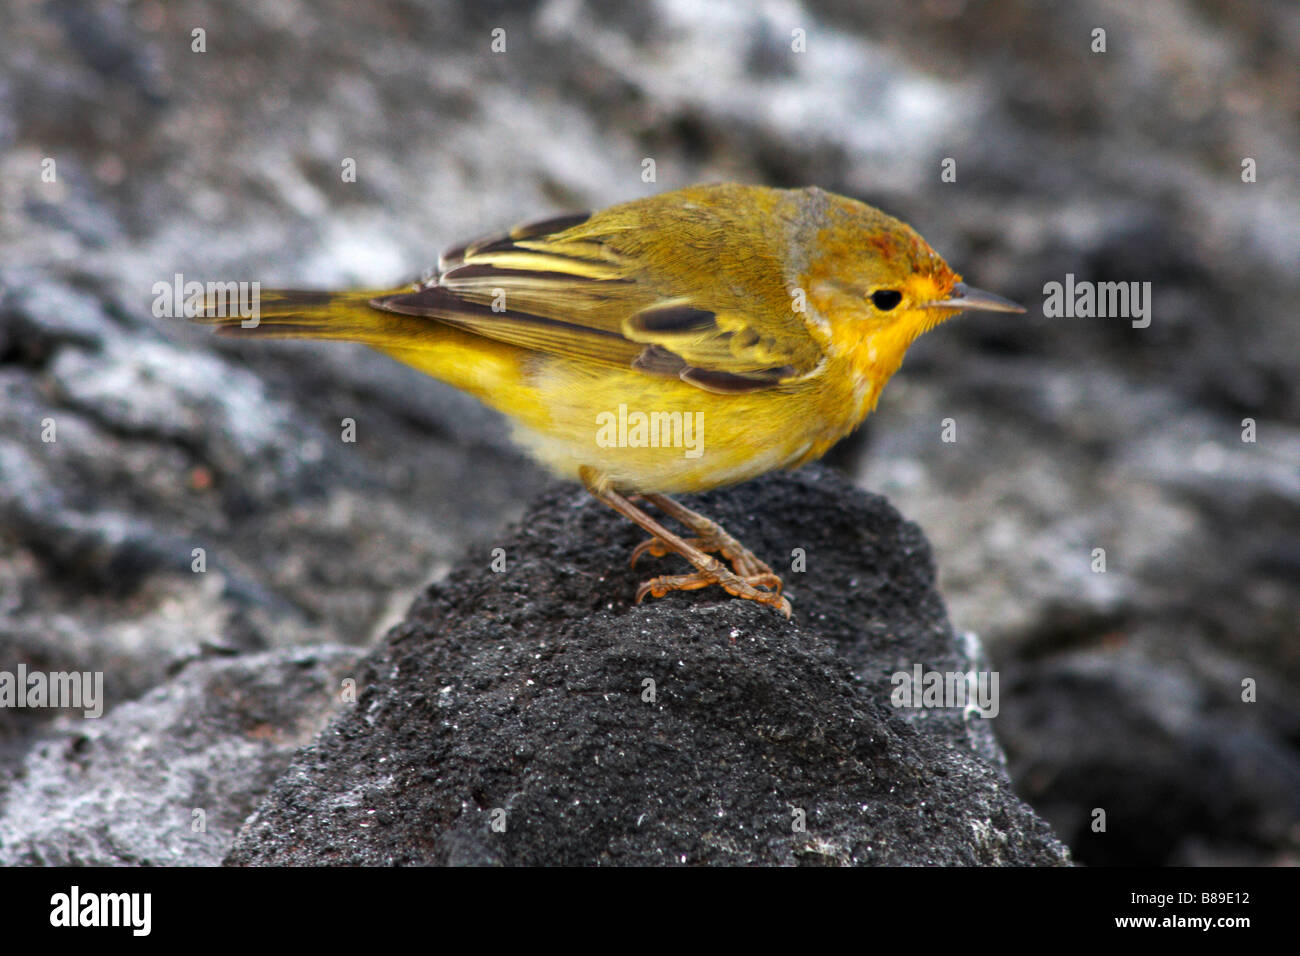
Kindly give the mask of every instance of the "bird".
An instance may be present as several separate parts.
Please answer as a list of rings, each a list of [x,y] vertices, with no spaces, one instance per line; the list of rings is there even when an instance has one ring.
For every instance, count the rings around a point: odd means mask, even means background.
[[[639,585],[634,600],[709,587],[792,614],[780,576],[721,526],[671,497],[734,484],[817,460],[867,418],[915,338],[964,310],[1023,313],[1016,302],[968,285],[909,225],[865,203],[815,187],[789,189],[723,182],[691,186],[589,212],[551,216],[449,248],[420,280],[395,288],[335,291],[259,290],[251,320],[213,295],[201,295],[187,307],[187,317],[233,337],[340,340],[361,343],[466,392],[507,416],[522,447],[559,476],[580,481],[595,498],[649,534],[630,557],[678,555],[692,567],[688,573],[655,576]]]

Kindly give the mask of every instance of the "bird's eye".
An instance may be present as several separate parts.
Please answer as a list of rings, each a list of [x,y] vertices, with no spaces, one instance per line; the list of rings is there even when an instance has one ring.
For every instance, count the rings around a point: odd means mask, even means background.
[[[872,293],[870,297],[874,306],[881,311],[888,311],[893,309],[901,302],[902,294],[898,290],[886,289],[881,289]]]

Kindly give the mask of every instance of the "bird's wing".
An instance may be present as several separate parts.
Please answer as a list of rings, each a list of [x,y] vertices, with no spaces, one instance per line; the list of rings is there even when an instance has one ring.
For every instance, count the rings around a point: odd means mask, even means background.
[[[566,216],[518,226],[503,235],[489,237],[448,250],[440,260],[441,275],[411,291],[372,299],[373,307],[396,313],[432,318],[502,342],[573,359],[675,377],[711,391],[732,392],[762,389],[811,373],[822,359],[822,350],[803,324],[793,319],[773,330],[710,288],[728,284],[712,274],[715,266],[702,251],[704,280],[689,290],[642,256],[628,253],[625,235],[635,224],[602,225],[598,214]],[[679,268],[690,268],[679,254],[675,260]]]

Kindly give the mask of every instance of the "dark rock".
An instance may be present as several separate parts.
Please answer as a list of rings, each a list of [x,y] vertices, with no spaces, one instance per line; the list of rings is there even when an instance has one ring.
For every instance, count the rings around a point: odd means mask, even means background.
[[[1300,342],[1299,203],[1300,6],[1290,0],[1169,5],[1168,17],[1107,0],[1054,4],[815,0],[799,6],[733,2],[624,4],[314,0],[310,19],[290,0],[262,0],[253,18],[217,1],[0,3],[0,664],[103,670],[111,701],[138,698],[202,646],[363,645],[383,632],[418,589],[516,514],[545,478],[505,441],[501,420],[466,398],[358,346],[220,341],[152,314],[153,285],[174,277],[316,287],[397,283],[426,269],[445,245],[534,216],[602,205],[710,179],[820,186],[868,200],[908,221],[973,282],[1025,302],[1027,316],[968,314],[919,339],[864,430],[831,459],[926,529],[954,625],[975,631],[1007,674],[1023,663],[1049,682],[1004,681],[1003,730],[1028,799],[1059,799],[1045,779],[1073,779],[1081,730],[1104,727],[1116,765],[1100,804],[1137,803],[1155,829],[1169,788],[1201,804],[1187,843],[1160,841],[1164,861],[1300,860],[1293,805],[1269,788],[1268,824],[1206,838],[1225,819],[1189,748],[1174,763],[1128,758],[1170,745],[1142,706],[1116,708],[1094,683],[1050,676],[1126,642],[1136,673],[1176,675],[1198,699],[1217,700],[1243,676],[1259,675],[1267,720],[1213,706],[1200,732],[1223,742],[1261,734],[1283,765],[1296,760],[1300,709],[1300,485]],[[1043,317],[1042,288],[1066,275],[1152,282],[1153,324]],[[48,716],[0,711],[0,751],[22,752]],[[1074,834],[1079,801],[1041,808]],[[177,571],[197,546],[208,551],[208,574]],[[1089,32],[1106,26],[1111,52],[1091,53]],[[340,443],[338,421],[355,417],[360,441]],[[488,48],[495,27],[509,31],[507,55]],[[58,422],[58,444],[39,441],[44,418]],[[940,182],[940,161],[956,160],[957,182]],[[194,27],[207,29],[208,53],[192,51]],[[1257,443],[1241,441],[1244,418],[1259,423]],[[1039,719],[1055,698],[1070,721]],[[958,442],[940,441],[944,419],[958,423]],[[1258,182],[1242,182],[1245,157],[1258,162]],[[357,160],[356,182],[339,177],[343,158]],[[807,52],[793,53],[792,29],[806,30]],[[1110,558],[1104,575],[1089,566],[1097,547]],[[657,181],[641,180],[645,158],[656,160]]]
[[[506,571],[494,574],[486,547],[423,595],[362,667],[360,700],[303,752],[242,830],[228,863],[247,864],[1061,864],[1068,858],[1045,824],[1013,796],[1004,770],[977,752],[986,729],[953,713],[896,710],[890,705],[891,673],[920,664],[928,670],[970,669],[937,596],[928,545],[882,498],[863,494],[824,468],[813,468],[698,497],[698,506],[781,569],[794,548],[805,548],[808,572],[785,574],[796,619],[712,591],[673,595],[638,607],[629,603],[640,578],[672,569],[669,558],[630,570],[626,561],[641,532],[577,490],[552,490],[498,546],[505,550]],[[504,814],[506,832],[493,832],[496,814]],[[654,681],[654,701],[645,700],[646,681]],[[802,813],[807,832],[792,829]]]
[[[1106,648],[1076,652],[1005,669],[1004,689],[1018,700],[999,724],[999,736],[1005,741],[1019,792],[1048,818],[1082,863],[1093,865],[1196,865],[1227,861],[1240,866],[1281,862],[1270,848],[1287,845],[1300,814],[1300,764],[1290,743],[1300,731],[1292,706],[1275,698],[1273,681],[1264,678],[1258,702],[1243,702],[1239,676],[1226,669],[1217,685],[1202,681],[1187,663],[1157,668],[1145,662],[1148,652],[1139,641],[1129,645],[1116,641]],[[1094,812],[1105,811],[1105,829],[1094,829]]]

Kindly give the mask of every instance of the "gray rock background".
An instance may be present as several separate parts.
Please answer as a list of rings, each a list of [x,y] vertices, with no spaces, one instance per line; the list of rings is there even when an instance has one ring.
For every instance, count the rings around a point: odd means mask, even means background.
[[[101,719],[59,720],[9,766],[0,825],[0,861],[5,865],[214,865],[222,861],[242,824],[300,748],[310,743],[325,718],[344,702],[343,680],[355,672],[356,654],[346,647],[316,646],[229,657],[198,658],[177,667],[175,674],[135,700],[122,703]]]
[[[862,197],[909,221],[971,281],[1030,304],[1027,317],[966,315],[918,342],[866,428],[831,459],[861,486],[885,494],[930,537],[953,624],[981,635],[1004,680],[999,732],[1018,788],[1086,863],[1295,863],[1300,845],[1300,397],[1295,386],[1300,343],[1300,10],[1286,0],[1043,4],[1000,2],[649,3],[633,9],[590,3],[258,2],[233,11],[221,2],[19,2],[0,8],[0,668],[103,669],[112,704],[139,706],[202,659],[368,645],[471,545],[489,543],[547,479],[508,445],[502,424],[468,399],[359,347],[220,342],[151,315],[152,286],[173,276],[297,285],[389,284],[424,270],[445,244],[538,214],[606,204],[706,179],[822,186]],[[1117,320],[1044,318],[1041,288],[1069,272],[1082,279],[1152,281],[1155,317],[1147,330]],[[0,817],[13,812],[23,770],[67,730],[70,717],[0,709]],[[1087,828],[1097,806],[1113,821],[1106,835]],[[338,440],[343,417],[358,421],[357,444]],[[1107,29],[1108,53],[1089,52],[1093,28]],[[1258,183],[1241,182],[1242,157],[1258,161]],[[957,182],[939,181],[942,158],[957,159]],[[1242,679],[1258,681],[1258,703],[1241,703]],[[1257,420],[1258,442],[1241,442],[1242,418]],[[196,547],[206,549],[207,573],[189,571]],[[790,52],[793,29],[806,30],[807,52]],[[958,441],[939,441],[944,418],[955,419]],[[506,29],[506,53],[489,50],[495,27]],[[356,160],[357,182],[341,181],[343,159]],[[1097,547],[1106,549],[1106,573],[1089,570]],[[192,30],[205,30],[206,53],[192,52]],[[56,161],[57,181],[41,181],[44,159]],[[59,440],[40,441],[48,417]]]

